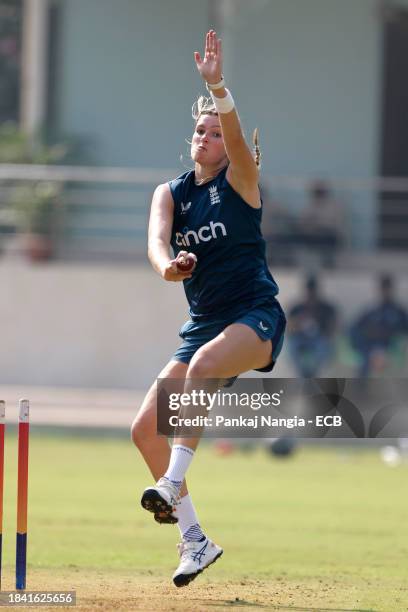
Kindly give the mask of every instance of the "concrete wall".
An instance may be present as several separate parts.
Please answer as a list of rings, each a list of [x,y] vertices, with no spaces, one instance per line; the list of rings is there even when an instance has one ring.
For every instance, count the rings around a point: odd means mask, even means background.
[[[371,176],[377,172],[379,107],[380,35],[380,23],[376,0],[277,0],[270,2],[255,1],[258,10],[251,10],[252,3],[239,0],[232,3],[240,6],[229,37],[232,48],[230,64],[241,114],[247,126],[260,125],[265,164],[269,173],[280,175],[324,175],[336,177]]]
[[[206,1],[174,0],[167,2],[160,0],[61,0],[58,79],[57,126],[61,132],[83,135],[88,140],[95,163],[105,165],[177,168],[180,155],[187,150],[184,139],[190,135],[192,122],[190,110],[194,97],[200,90],[200,82],[195,72],[193,53],[208,25],[208,9]]]
[[[0,285],[2,289],[0,308],[1,341],[0,346],[0,382],[4,384],[48,384],[93,387],[112,387],[145,388],[168,360],[177,344],[177,331],[185,316],[182,291],[174,283],[164,283],[148,268],[87,266],[82,267],[57,265],[32,266],[22,263],[0,265]]]
[[[79,266],[58,264],[33,266],[26,263],[3,260],[0,264],[0,384],[13,385],[38,385],[146,389],[172,355],[179,343],[178,329],[187,317],[187,307],[182,286],[177,283],[165,283],[149,267]],[[325,294],[338,305],[346,321],[375,296],[374,278],[365,271],[352,274],[329,273],[322,281]],[[281,304],[286,307],[298,298],[302,281],[298,273],[273,271],[281,289]],[[285,350],[273,375],[283,377],[293,375]],[[405,274],[399,285],[399,294],[408,306],[408,278]]]

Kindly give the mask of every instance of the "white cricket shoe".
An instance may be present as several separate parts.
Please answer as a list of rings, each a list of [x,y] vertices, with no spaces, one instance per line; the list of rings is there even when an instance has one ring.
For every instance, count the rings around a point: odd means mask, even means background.
[[[155,486],[146,488],[143,493],[141,500],[142,507],[151,512],[154,513],[154,517],[157,522],[162,523],[173,524],[178,522],[178,518],[173,515],[179,496],[179,490],[168,478],[161,477]]]
[[[177,545],[180,558],[180,563],[176,571],[173,576],[173,581],[176,587],[181,587],[187,585],[196,578],[196,576],[213,563],[223,554],[223,549],[207,538],[205,540],[197,542],[183,542]]]

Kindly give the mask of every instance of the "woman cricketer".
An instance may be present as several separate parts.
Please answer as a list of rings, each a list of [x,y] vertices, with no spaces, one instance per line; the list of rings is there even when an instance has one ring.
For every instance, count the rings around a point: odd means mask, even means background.
[[[159,185],[154,192],[149,225],[148,252],[153,269],[166,281],[183,282],[189,306],[190,319],[179,332],[183,342],[159,375],[160,379],[178,379],[183,387],[180,392],[188,392],[193,379],[228,379],[253,369],[265,372],[271,371],[281,350],[286,322],[284,314],[276,298],[278,288],[267,267],[265,256],[265,244],[260,230],[262,206],[258,184],[259,176],[259,148],[253,155],[245,140],[232,95],[226,87],[222,71],[222,46],[214,31],[210,30],[206,36],[204,57],[194,54],[197,69],[205,82],[211,98],[200,97],[193,108],[194,128],[190,151],[195,168],[168,183]],[[132,425],[132,437],[157,483],[144,491],[141,503],[159,523],[178,523],[182,540],[179,549],[180,563],[172,578],[176,586],[185,586],[222,555],[223,550],[209,539],[202,529],[185,482],[185,474],[194,456],[200,438],[176,437],[171,448],[166,438],[157,434],[156,382],[149,391]],[[188,272],[179,272],[177,264],[190,252],[195,260],[195,267]],[[170,256],[171,245],[175,258]]]

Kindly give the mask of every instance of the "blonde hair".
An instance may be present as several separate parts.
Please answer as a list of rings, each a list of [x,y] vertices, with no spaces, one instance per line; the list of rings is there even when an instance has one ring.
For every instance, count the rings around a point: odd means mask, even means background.
[[[201,95],[194,103],[192,107],[192,117],[196,123],[197,123],[201,115],[207,115],[218,116],[218,113],[211,97],[208,97]],[[261,162],[261,153],[259,145],[259,135],[258,128],[255,128],[252,139],[253,145],[253,152],[254,160],[258,168],[260,168]]]
[[[199,119],[201,115],[205,114],[206,115],[211,115],[218,116],[218,113],[216,109],[213,101],[211,97],[208,97],[201,95],[194,103],[192,107],[192,117],[196,124]]]

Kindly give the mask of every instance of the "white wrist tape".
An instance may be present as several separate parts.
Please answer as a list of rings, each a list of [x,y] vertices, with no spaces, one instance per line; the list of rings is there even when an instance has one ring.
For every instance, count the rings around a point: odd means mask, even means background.
[[[220,89],[224,87],[225,87],[225,81],[223,75],[222,75],[221,79],[218,83],[212,84],[206,82],[206,87],[209,92],[212,90]]]
[[[235,106],[233,98],[231,94],[227,88],[226,90],[227,94],[224,98],[216,97],[211,91],[210,93],[215,106],[218,113],[225,114],[231,112]]]

